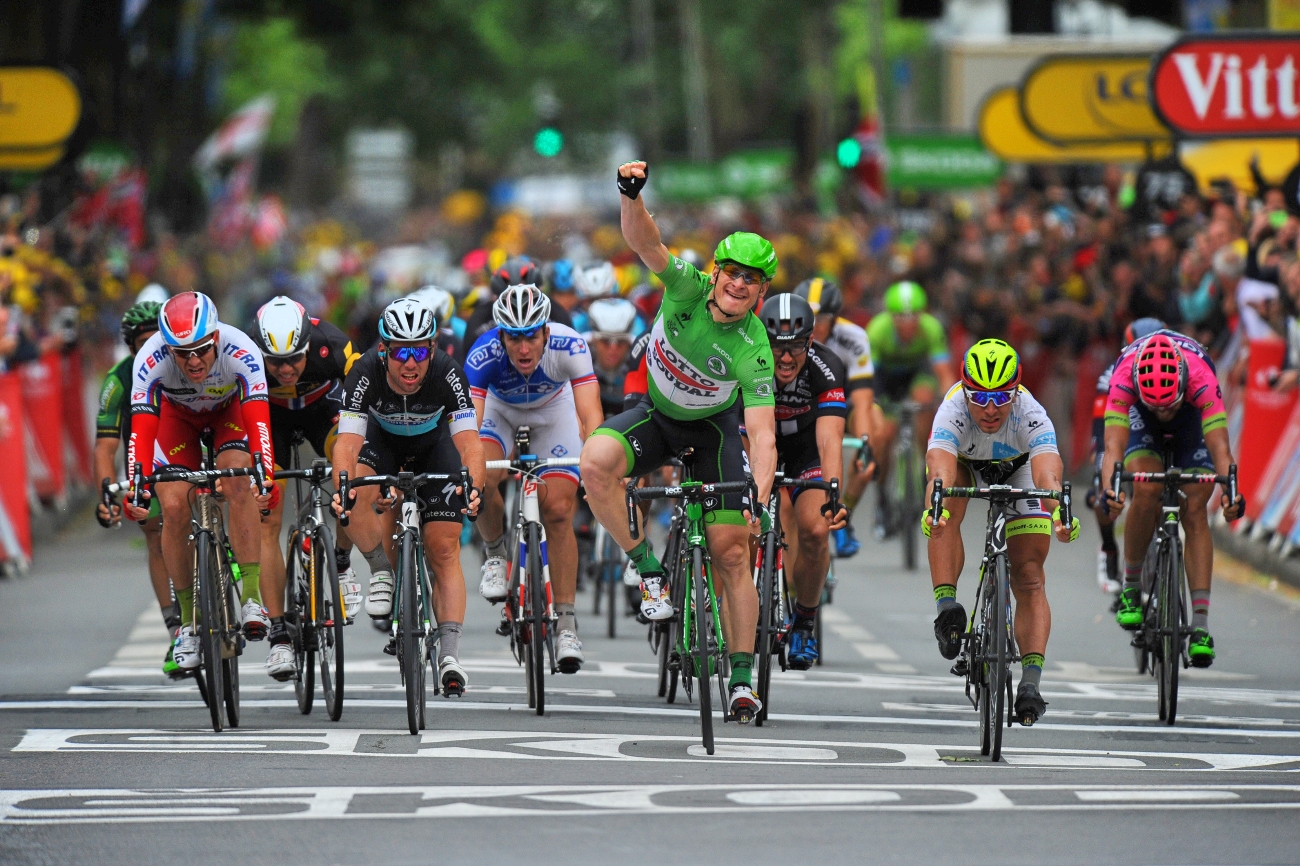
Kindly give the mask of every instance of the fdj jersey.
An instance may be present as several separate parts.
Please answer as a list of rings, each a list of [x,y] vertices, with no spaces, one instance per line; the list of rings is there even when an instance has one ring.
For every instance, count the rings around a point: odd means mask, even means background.
[[[540,361],[529,376],[523,376],[509,360],[498,329],[494,327],[477,340],[466,358],[466,372],[473,398],[484,399],[489,395],[513,406],[524,407],[540,407],[578,386],[596,382],[590,354],[585,340],[570,327],[554,323],[549,325],[549,337]]]
[[[899,400],[905,398],[914,377],[934,364],[949,360],[950,356],[945,333],[941,324],[935,317],[927,313],[919,313],[917,334],[906,344],[900,342],[891,313],[881,313],[873,318],[866,329],[874,364],[877,390],[890,399]]]
[[[711,288],[708,277],[674,255],[665,270],[658,274],[666,289],[661,309],[652,329],[647,358],[650,397],[655,408],[671,418],[685,422],[709,417],[735,405],[740,394],[746,407],[773,406],[773,361],[764,326],[751,312],[735,323],[715,323],[708,305]]]

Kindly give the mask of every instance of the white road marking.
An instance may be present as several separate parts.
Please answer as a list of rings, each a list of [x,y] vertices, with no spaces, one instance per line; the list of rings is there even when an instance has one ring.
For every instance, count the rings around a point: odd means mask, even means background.
[[[170,753],[204,751],[239,753],[317,755],[398,758],[479,758],[527,760],[587,760],[633,762],[677,762],[703,760],[728,763],[785,763],[809,765],[908,768],[964,767],[982,765],[973,741],[963,745],[718,737],[716,747],[730,751],[696,757],[697,736],[456,730],[423,732],[415,752],[399,754],[363,748],[362,737],[413,742],[407,732],[352,729],[244,731],[220,734],[154,729],[100,729],[30,729],[13,751],[24,753],[116,752]],[[1260,770],[1300,773],[1300,755],[1007,747],[1003,750],[1007,765],[1085,770],[1151,769],[1184,772]],[[547,756],[510,749],[542,750]]]
[[[198,695],[198,686],[191,684],[152,685],[146,684],[91,686],[72,686],[66,691],[67,695],[114,695],[137,694],[166,695]],[[400,683],[350,683],[345,688],[345,706],[354,693],[404,693],[405,687]],[[574,688],[547,684],[547,693],[596,698],[617,698],[617,694],[612,689],[588,688]],[[294,694],[294,685],[290,683],[240,684],[241,695],[270,693]],[[476,695],[496,694],[511,695],[524,695],[527,691],[526,686],[491,685],[470,685],[466,689]],[[323,690],[318,686],[317,695],[323,694]]]
[[[871,661],[898,661],[899,657],[888,645],[880,643],[854,643],[852,647],[865,659]]]
[[[855,624],[840,624],[830,626],[832,632],[844,639],[850,641],[862,641],[866,642],[875,640],[874,636],[864,628]]]
[[[918,671],[914,666],[904,663],[878,662],[875,667],[883,673],[892,674],[913,674]]]
[[[1250,726],[1286,728],[1293,728],[1300,733],[1300,719],[1214,715],[1179,713],[1177,730],[1184,730],[1184,724]],[[1119,711],[1054,709],[1050,711],[1051,718],[1093,719],[1110,722],[1135,721],[1151,721],[1152,713]],[[968,715],[972,710],[971,704],[906,703],[884,701],[880,708],[889,711],[939,714]]]
[[[1143,786],[1134,788],[1057,785],[790,785],[776,785],[516,785],[313,787],[188,789],[183,793],[134,789],[50,789],[0,790],[0,823],[14,825],[121,824],[176,822],[468,818],[539,817],[551,820],[600,815],[753,814],[760,812],[890,811],[933,812],[1154,810],[1183,809],[1300,809],[1300,786]]]

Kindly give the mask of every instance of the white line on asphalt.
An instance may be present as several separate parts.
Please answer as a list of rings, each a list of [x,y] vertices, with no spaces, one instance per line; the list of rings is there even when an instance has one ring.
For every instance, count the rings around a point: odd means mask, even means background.
[[[66,691],[67,695],[117,695],[140,694],[163,695],[198,695],[198,686],[193,684],[133,685],[73,686]],[[404,693],[405,687],[400,683],[348,683],[345,692],[347,699],[357,693]],[[547,684],[547,693],[596,698],[614,698],[618,696],[613,690],[596,688],[574,688]],[[296,687],[291,683],[268,683],[264,684],[240,684],[240,694],[294,693]],[[469,692],[478,695],[494,694],[513,695],[524,695],[527,691],[526,686],[490,685],[471,685],[466,687]],[[318,685],[316,691],[317,695],[323,695],[323,689]]]
[[[716,742],[732,750],[707,757],[689,751],[699,737],[674,735],[454,730],[425,731],[419,738],[416,753],[375,752],[361,749],[360,738],[411,740],[406,732],[352,729],[241,731],[225,733],[148,729],[30,729],[13,752],[106,752],[187,753],[199,751],[410,758],[478,758],[535,760],[541,757],[533,753],[466,745],[486,741],[516,741],[502,744],[507,748],[543,749],[552,760],[614,760],[632,762],[675,762],[697,760],[727,763],[770,763],[897,768],[927,768],[987,765],[973,742],[963,745],[719,737]],[[1034,768],[1178,771],[1237,771],[1300,766],[1300,755],[1010,747],[1003,750],[1007,765]],[[643,754],[664,751],[653,744],[668,745],[668,754]],[[1268,769],[1272,772],[1300,772],[1296,770]]]
[[[1233,725],[1272,726],[1280,728],[1293,728],[1300,733],[1300,719],[1194,714],[1180,713],[1177,717],[1179,724],[1175,730],[1183,730],[1182,724],[1193,723],[1207,725]],[[1052,709],[1050,713],[1052,718],[1095,719],[1099,721],[1117,722],[1126,721],[1149,721],[1153,714],[1120,711]],[[892,711],[959,715],[966,716],[973,710],[970,704],[903,703],[886,701],[881,703],[881,709]]]
[[[351,787],[333,786],[229,789],[188,789],[183,793],[134,789],[52,789],[0,790],[0,824],[44,825],[179,822],[453,818],[556,817],[657,814],[753,814],[757,812],[892,811],[924,812],[1153,810],[1300,809],[1300,786],[1137,786],[903,784],[899,785],[782,785],[741,784],[711,785],[516,785]]]

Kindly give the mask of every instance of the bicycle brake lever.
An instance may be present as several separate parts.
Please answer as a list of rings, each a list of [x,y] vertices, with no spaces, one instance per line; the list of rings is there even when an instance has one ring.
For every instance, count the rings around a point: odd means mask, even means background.
[[[104,505],[110,516],[107,520],[101,517],[96,508],[96,518],[100,525],[105,528],[109,528],[114,525],[111,518],[112,508],[114,504],[114,500],[108,489],[111,482],[107,477],[101,480],[101,503]]]
[[[628,520],[629,532],[632,540],[637,540],[640,534],[638,524],[638,511],[635,494],[635,480],[629,480],[627,485],[625,498],[628,515]]]
[[[1062,496],[1060,505],[1062,525],[1068,528],[1072,526],[1073,522],[1072,505],[1071,482],[1067,480],[1062,483]]]
[[[267,482],[267,476],[262,454],[260,452],[253,455],[254,468],[254,478],[259,496],[266,490]],[[260,515],[264,517],[270,514],[270,509],[259,509]]]
[[[942,506],[943,496],[943,488],[942,479],[936,478],[933,483],[931,498],[931,522],[932,526],[937,526],[939,521],[942,517],[943,510]]]
[[[349,479],[347,471],[340,471],[339,475],[338,492],[342,512],[338,518],[339,524],[344,527],[348,527],[350,519],[349,515],[350,495]]]
[[[466,516],[471,523],[477,522],[478,512],[471,513],[469,509],[470,495],[474,489],[472,485],[472,480],[467,466],[462,465],[460,468],[462,488],[462,494],[465,504],[466,512]]]

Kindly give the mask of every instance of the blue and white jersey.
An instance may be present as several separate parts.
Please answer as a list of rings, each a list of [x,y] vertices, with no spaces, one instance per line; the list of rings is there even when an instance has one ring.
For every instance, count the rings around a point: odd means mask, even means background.
[[[480,336],[471,348],[465,360],[465,369],[472,398],[479,399],[495,398],[514,406],[533,407],[544,405],[577,387],[597,384],[587,343],[579,334],[570,327],[552,322],[549,326],[550,334],[539,364],[528,378],[524,378],[510,361],[499,335],[499,328],[494,328]]]
[[[1014,459],[1026,454],[1031,458],[1045,453],[1059,453],[1054,426],[1044,409],[1026,388],[1020,387],[1010,414],[1000,429],[994,433],[985,433],[974,420],[963,389],[959,383],[952,387],[936,412],[927,448],[947,451],[972,464]]]

